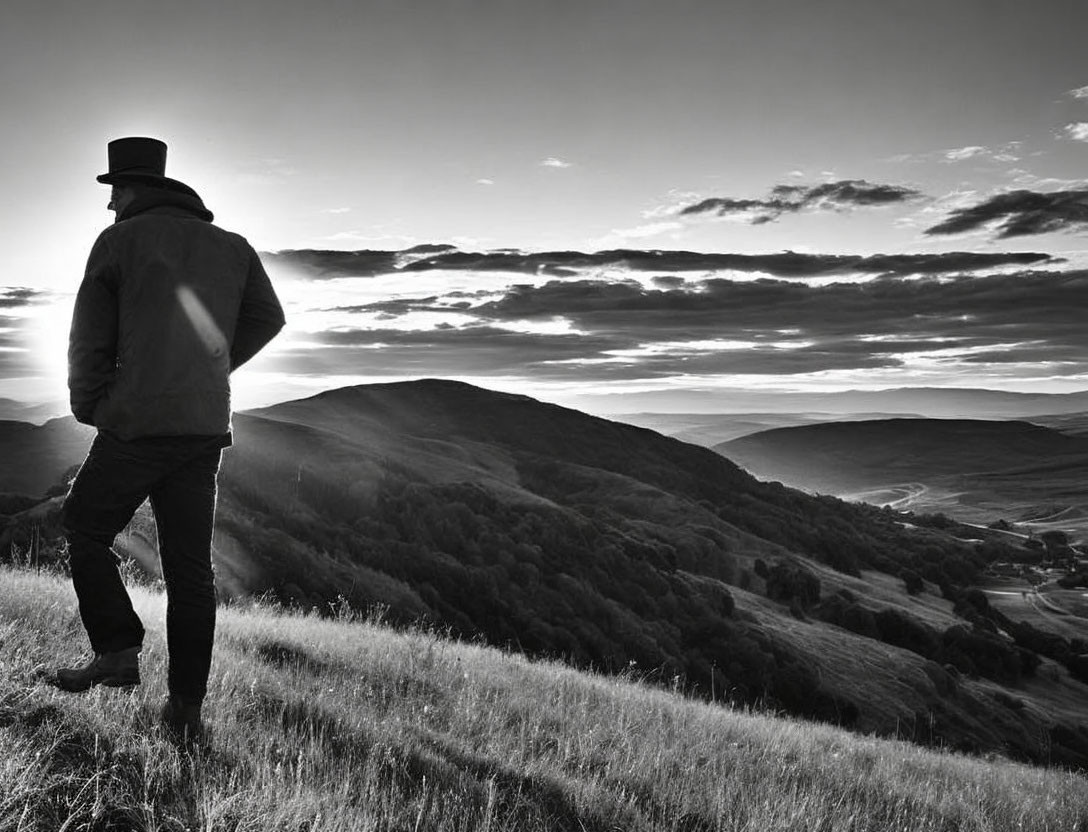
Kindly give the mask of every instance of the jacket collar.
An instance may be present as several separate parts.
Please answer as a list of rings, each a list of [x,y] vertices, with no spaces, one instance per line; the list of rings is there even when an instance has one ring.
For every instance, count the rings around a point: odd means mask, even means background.
[[[206,208],[200,197],[195,192],[187,193],[159,188],[155,188],[140,194],[117,216],[115,222],[120,222],[144,213],[158,213],[179,216],[189,216],[209,222],[215,217],[212,212]]]

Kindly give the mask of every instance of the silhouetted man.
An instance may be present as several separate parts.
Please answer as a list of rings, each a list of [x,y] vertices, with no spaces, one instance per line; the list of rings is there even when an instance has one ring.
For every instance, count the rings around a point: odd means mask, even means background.
[[[114,140],[108,144],[109,171],[96,179],[113,187],[108,208],[116,213],[115,223],[100,234],[91,251],[76,301],[69,340],[69,386],[72,411],[78,421],[97,427],[98,433],[65,501],[63,513],[73,583],[94,656],[84,667],[56,670],[55,683],[68,691],[86,691],[94,685],[131,686],[140,682],[138,659],[145,631],[121,580],[111,544],[145,499],[149,498],[158,529],[160,559],[167,593],[168,697],[161,716],[173,737],[191,741],[202,735],[201,704],[207,691],[215,624],[215,595],[210,554],[218,468],[222,449],[230,445],[230,373],[262,349],[284,325],[283,311],[256,252],[243,237],[218,228],[195,190],[165,175],[166,145],[157,139],[134,137]]]

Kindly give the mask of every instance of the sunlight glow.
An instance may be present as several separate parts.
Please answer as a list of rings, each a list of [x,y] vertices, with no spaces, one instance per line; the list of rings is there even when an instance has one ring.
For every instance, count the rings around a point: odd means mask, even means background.
[[[501,328],[516,332],[543,335],[590,335],[588,331],[576,329],[570,319],[561,317],[554,317],[547,321],[539,320],[527,320],[503,321]]]
[[[605,353],[614,356],[635,358],[662,355],[692,355],[736,351],[765,350],[795,350],[809,348],[816,344],[812,341],[776,341],[716,339],[711,340],[660,342],[640,345],[637,349],[609,350]]]
[[[67,339],[75,300],[74,295],[62,295],[45,299],[39,303],[32,304],[20,310],[29,333],[28,346],[30,360],[41,380],[43,398],[67,398]]]
[[[856,336],[856,340],[867,343],[911,343],[921,340],[936,344],[951,344],[961,342],[968,339],[963,337],[953,336],[941,336],[937,337],[921,335],[910,333],[894,333],[892,334],[869,334]]]

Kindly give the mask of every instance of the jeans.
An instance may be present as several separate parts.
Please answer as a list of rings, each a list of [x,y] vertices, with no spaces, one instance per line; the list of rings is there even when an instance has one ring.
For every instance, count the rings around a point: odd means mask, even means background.
[[[145,499],[149,498],[158,529],[159,553],[167,595],[168,692],[187,701],[200,703],[206,694],[215,628],[216,604],[211,552],[217,476],[222,448],[230,443],[230,436],[155,437],[124,441],[99,431],[63,505],[63,523],[69,546],[69,563],[82,621],[96,655],[141,646],[145,631],[119,574],[117,559],[111,548],[117,534],[124,529]]]

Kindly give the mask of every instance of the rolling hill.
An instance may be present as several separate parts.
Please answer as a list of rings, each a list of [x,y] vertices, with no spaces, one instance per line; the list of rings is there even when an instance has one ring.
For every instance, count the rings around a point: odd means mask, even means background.
[[[215,543],[219,586],[226,596],[245,597],[264,592],[301,609],[382,608],[394,623],[426,622],[449,633],[597,669],[640,672],[661,684],[678,685],[701,697],[770,705],[793,714],[964,749],[1001,751],[1024,759],[1088,765],[1088,735],[1077,700],[1088,689],[1064,667],[982,626],[978,612],[960,602],[953,587],[968,584],[992,555],[941,531],[904,528],[899,515],[758,481],[719,454],[647,430],[533,400],[444,380],[351,387],[235,416],[235,445],[224,457]],[[47,537],[56,531],[49,504],[14,518],[0,543],[25,553],[31,525]],[[142,514],[117,547],[154,566],[152,521]],[[899,575],[907,571],[927,581],[922,593],[908,594]]]
[[[756,433],[718,445],[714,448],[760,478],[779,481],[806,490],[925,511],[942,511],[961,519],[985,523],[1001,518],[1018,521],[1041,521],[1060,514],[1058,522],[1065,530],[1081,533],[1088,529],[1088,438],[1023,421],[895,419],[799,426]]]
[[[1080,436],[1088,435],[1088,411],[1068,414],[1052,414],[1033,416],[1027,420],[1037,424],[1052,428],[1066,434]]]
[[[4,460],[0,468],[0,494],[14,494],[35,497],[41,496],[51,487],[56,485],[65,471],[81,462],[94,435],[94,429],[78,424],[71,416],[49,420],[41,426],[22,421],[0,421],[0,459]]]

